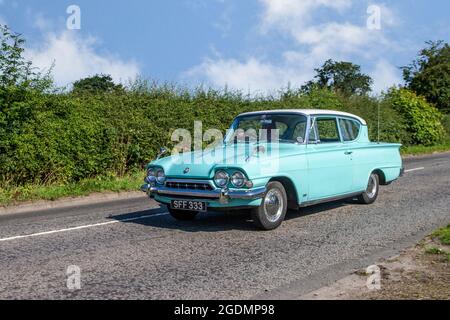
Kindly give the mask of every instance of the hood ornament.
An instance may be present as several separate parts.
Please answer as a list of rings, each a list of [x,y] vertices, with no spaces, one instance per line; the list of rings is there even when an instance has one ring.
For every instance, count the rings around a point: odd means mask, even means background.
[[[167,148],[161,147],[157,156],[157,159],[155,160],[158,160],[168,152],[168,150],[166,149]]]
[[[188,167],[186,168],[185,168],[183,172],[184,174],[188,174],[190,172],[190,168]]]

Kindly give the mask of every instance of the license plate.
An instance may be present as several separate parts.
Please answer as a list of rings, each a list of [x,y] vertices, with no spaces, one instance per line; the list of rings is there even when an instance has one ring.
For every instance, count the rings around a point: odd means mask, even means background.
[[[177,210],[195,211],[202,212],[206,212],[207,210],[207,204],[204,202],[197,201],[183,200],[172,200],[171,203],[171,208]]]

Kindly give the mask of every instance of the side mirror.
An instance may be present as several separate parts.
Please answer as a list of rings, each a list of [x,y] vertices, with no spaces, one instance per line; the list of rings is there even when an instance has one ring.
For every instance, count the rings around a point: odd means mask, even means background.
[[[161,147],[157,156],[157,159],[155,160],[158,160],[164,155],[168,152],[167,148]]]

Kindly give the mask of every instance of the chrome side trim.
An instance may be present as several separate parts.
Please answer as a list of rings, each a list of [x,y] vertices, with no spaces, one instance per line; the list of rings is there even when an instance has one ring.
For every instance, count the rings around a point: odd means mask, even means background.
[[[341,200],[345,199],[350,198],[361,195],[364,191],[361,192],[351,193],[343,195],[337,196],[321,199],[304,202],[299,205],[302,208],[314,205],[330,202]]]

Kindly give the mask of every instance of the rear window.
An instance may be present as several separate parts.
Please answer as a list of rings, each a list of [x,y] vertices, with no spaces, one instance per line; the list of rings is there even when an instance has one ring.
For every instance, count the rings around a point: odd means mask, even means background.
[[[356,140],[359,134],[360,130],[360,125],[357,121],[346,119],[340,119],[339,122],[343,140],[347,142]]]

